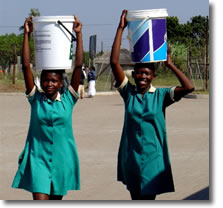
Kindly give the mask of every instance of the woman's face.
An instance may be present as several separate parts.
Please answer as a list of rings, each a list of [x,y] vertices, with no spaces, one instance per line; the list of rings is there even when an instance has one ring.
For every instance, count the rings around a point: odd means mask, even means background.
[[[56,95],[59,90],[63,85],[63,83],[62,79],[60,75],[54,72],[46,72],[48,73],[44,73],[41,77],[41,87],[47,96],[51,97],[55,95]]]
[[[137,89],[139,92],[143,92],[145,89],[149,89],[151,83],[154,77],[153,71],[151,69],[142,67],[143,68],[138,68],[134,70],[133,75],[135,83],[136,83]]]

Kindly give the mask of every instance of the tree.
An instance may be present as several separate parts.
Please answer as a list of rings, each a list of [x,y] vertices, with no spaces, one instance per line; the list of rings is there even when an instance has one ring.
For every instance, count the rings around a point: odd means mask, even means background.
[[[3,68],[4,71],[8,66],[9,66],[15,62],[15,56],[21,56],[22,47],[23,41],[23,34],[22,32],[19,36],[13,33],[11,34],[7,34],[0,36],[0,64]],[[31,62],[33,62],[34,58],[34,42],[32,37],[30,42],[31,56]],[[40,13],[38,9],[33,9],[33,7],[30,11],[29,15],[36,16],[40,16]],[[24,30],[24,26],[23,26],[18,30]]]
[[[84,62],[85,66],[89,66],[89,52],[84,52]]]
[[[177,40],[179,35],[181,31],[180,25],[178,17],[172,16],[171,17],[167,17],[166,22],[167,20],[167,34],[168,40],[172,42],[172,41],[176,41]]]
[[[206,18],[202,16],[194,16],[185,24],[180,24],[178,18],[176,17],[167,17],[167,36],[169,41],[172,42],[176,42],[184,44],[187,46],[197,45],[204,46],[205,41],[206,27]]]
[[[192,31],[191,36],[194,40],[194,43],[199,44],[202,46],[204,46],[205,42],[206,28],[206,18],[201,16],[195,16],[191,18],[191,22],[187,23],[191,25]]]
[[[176,17],[167,17],[167,38],[169,43],[171,43],[173,56],[174,61],[179,68],[184,69],[186,68],[186,65],[185,65],[187,57],[187,50],[188,52],[189,48],[192,56],[201,57],[204,59],[205,53],[205,43],[208,36],[208,25],[206,18],[201,16],[194,16],[185,24],[180,24],[178,18]]]
[[[29,16],[40,16],[40,12],[38,8],[31,8],[30,11]]]
[[[33,17],[37,16],[40,16],[40,12],[38,8],[31,8],[30,11],[31,12],[27,15],[31,16],[35,16]],[[24,26],[21,26],[19,29],[19,31],[23,31],[24,30]]]
[[[15,55],[18,56],[22,55],[21,54],[21,51],[23,39],[22,35],[11,34],[7,34],[3,36],[0,36],[0,65],[2,65],[3,69],[7,68],[10,64],[14,63]],[[15,53],[16,51],[16,55]]]

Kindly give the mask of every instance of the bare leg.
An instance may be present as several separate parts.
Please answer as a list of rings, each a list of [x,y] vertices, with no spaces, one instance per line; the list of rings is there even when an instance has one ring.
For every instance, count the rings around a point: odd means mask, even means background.
[[[49,200],[49,195],[41,193],[33,193],[33,200]]]
[[[50,195],[39,193],[33,193],[33,199],[36,200],[62,200],[63,196],[57,195]]]

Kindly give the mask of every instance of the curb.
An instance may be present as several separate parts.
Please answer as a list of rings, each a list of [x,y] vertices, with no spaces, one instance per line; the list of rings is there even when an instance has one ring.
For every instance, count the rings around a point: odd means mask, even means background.
[[[189,95],[185,95],[184,98],[189,99],[199,99],[197,98],[202,99],[209,99],[209,95],[205,94],[204,95],[200,94],[187,94]]]
[[[205,94],[206,95],[196,94],[189,94],[185,96],[184,97],[184,98],[189,99],[199,99],[197,98],[209,99],[209,95]],[[119,95],[119,92],[117,91],[106,91],[104,92],[96,92],[96,95],[94,96],[104,96],[115,95]],[[24,96],[26,96],[25,93],[19,92],[14,92],[2,93],[1,91],[0,96],[15,96],[17,95],[26,97]],[[85,97],[88,97],[86,92]]]

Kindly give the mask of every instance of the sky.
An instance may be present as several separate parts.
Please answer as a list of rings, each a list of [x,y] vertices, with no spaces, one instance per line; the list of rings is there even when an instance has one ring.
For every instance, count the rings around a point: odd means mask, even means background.
[[[121,13],[123,9],[134,10],[155,9],[166,8],[169,16],[177,16],[180,22],[181,23],[185,23],[190,20],[191,17],[199,15],[205,16],[209,15],[209,0],[130,0],[0,0],[0,35],[3,35],[7,33],[14,33],[19,34],[19,26],[23,25],[25,19],[28,15],[31,8],[38,8],[42,16],[52,16],[77,15],[80,20],[83,24],[83,32],[84,50],[89,51],[89,37],[92,35],[97,35],[97,53],[101,50],[103,44],[103,51],[110,50],[114,39],[115,34],[119,21]],[[129,48],[129,43],[127,38],[127,30],[124,32],[122,46],[125,48]]]

